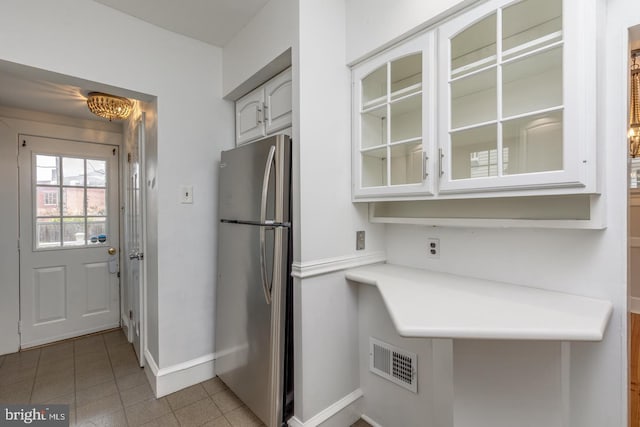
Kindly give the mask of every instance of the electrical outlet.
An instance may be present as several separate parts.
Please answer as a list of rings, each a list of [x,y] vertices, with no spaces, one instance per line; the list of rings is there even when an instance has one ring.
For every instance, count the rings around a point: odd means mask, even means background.
[[[440,256],[440,242],[438,238],[428,238],[427,241],[427,254],[428,258],[439,258]]]
[[[356,234],[356,250],[364,250],[365,248],[365,231],[357,231]]]

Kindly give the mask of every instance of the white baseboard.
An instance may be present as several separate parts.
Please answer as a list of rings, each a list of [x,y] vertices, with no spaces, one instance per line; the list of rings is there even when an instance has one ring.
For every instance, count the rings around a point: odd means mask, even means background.
[[[362,413],[361,418],[373,427],[383,427],[369,417]]]
[[[214,355],[210,354],[178,364],[163,368],[159,368],[156,362],[148,350],[146,348],[144,352],[146,361],[149,369],[144,369],[155,396],[159,398],[209,379],[215,377],[214,362]]]
[[[131,342],[130,340],[129,329],[129,318],[123,314],[123,316],[121,316],[121,329],[122,327],[124,333],[127,338],[128,341]]]
[[[364,395],[361,389],[357,389],[318,413],[305,422],[301,421],[294,416],[288,422],[289,427],[315,427],[329,421],[334,417],[339,415],[342,411],[346,410]],[[328,422],[327,427],[331,424]]]
[[[628,302],[628,310],[633,313],[640,314],[640,298],[638,297],[629,297]]]

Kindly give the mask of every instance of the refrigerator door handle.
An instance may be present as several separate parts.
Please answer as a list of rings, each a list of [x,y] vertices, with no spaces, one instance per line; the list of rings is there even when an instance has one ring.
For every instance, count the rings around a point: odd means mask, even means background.
[[[260,226],[260,263],[262,283],[265,299],[267,304],[271,304],[271,286],[268,281],[267,274],[268,274],[266,264],[266,226]],[[261,202],[260,221],[263,225],[266,221],[267,199],[268,194],[269,180],[274,159],[276,148],[275,146],[271,146],[267,159],[263,181]]]

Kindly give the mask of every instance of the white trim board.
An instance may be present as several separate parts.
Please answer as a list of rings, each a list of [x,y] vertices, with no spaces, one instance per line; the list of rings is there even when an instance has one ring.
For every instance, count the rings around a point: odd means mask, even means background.
[[[366,265],[386,262],[386,253],[379,251],[360,255],[349,255],[338,257],[321,259],[302,262],[294,262],[292,265],[292,276],[303,279],[335,272]]]
[[[209,379],[215,377],[214,360],[214,354],[210,354],[164,368],[159,368],[156,362],[148,350],[149,349],[145,349],[144,353],[147,366],[151,369],[144,369],[155,396],[159,398]]]
[[[364,395],[361,389],[357,389],[350,393],[315,415],[305,422],[299,420],[295,416],[289,419],[288,423],[289,427],[315,427],[325,422],[354,403]]]
[[[369,417],[362,413],[361,418],[373,427],[381,427],[383,426],[379,424],[373,420]]]

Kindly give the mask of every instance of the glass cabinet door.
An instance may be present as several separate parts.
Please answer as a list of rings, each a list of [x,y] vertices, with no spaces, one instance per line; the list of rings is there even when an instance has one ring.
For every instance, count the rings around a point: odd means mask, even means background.
[[[565,134],[566,86],[564,81],[566,60],[565,31],[563,27],[563,3],[572,0],[524,0],[507,2],[491,2],[442,26],[440,30],[440,97],[440,143],[443,150],[440,189],[445,191],[558,184],[577,179],[577,166],[566,159],[568,150]]]
[[[411,191],[404,188],[412,185],[421,191],[426,179],[426,161],[423,138],[424,126],[424,92],[423,83],[425,75],[423,68],[425,60],[423,53],[425,46],[422,37],[388,54],[367,69],[354,73],[355,97],[354,137],[355,141],[354,154],[357,158],[359,174],[353,178],[358,184],[355,193],[374,195],[397,194],[397,189],[402,187],[402,191]]]

